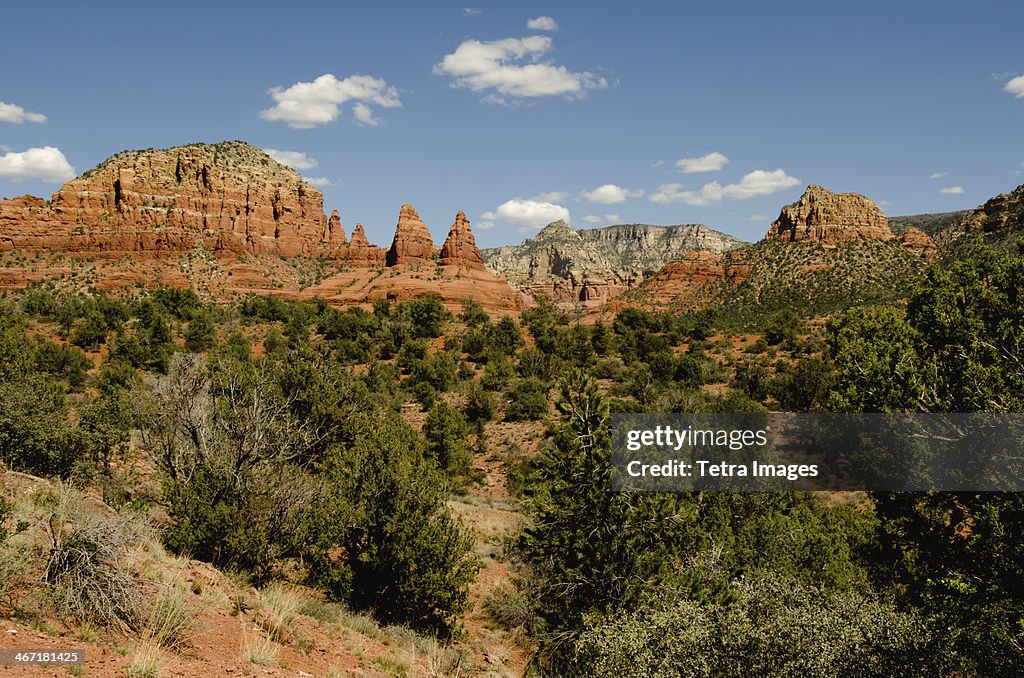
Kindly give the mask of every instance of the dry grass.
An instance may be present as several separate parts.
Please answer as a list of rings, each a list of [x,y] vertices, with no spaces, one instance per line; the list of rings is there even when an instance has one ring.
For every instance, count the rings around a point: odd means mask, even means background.
[[[160,647],[176,650],[188,645],[196,634],[198,613],[188,602],[187,595],[183,590],[173,587],[168,587],[150,611],[145,635],[148,640]]]
[[[260,592],[259,614],[257,616],[257,622],[270,636],[274,640],[280,643],[289,643],[296,637],[296,620],[302,609],[309,604],[310,596],[301,588],[282,583],[272,583]]]
[[[126,670],[126,674],[133,678],[156,678],[164,672],[164,661],[159,646],[155,643],[147,641],[138,645]]]
[[[274,641],[254,625],[250,629],[243,621],[241,637],[241,649],[239,660],[244,663],[250,663],[265,666],[271,664],[278,655],[279,647]]]
[[[141,584],[132,573],[129,558],[130,549],[151,536],[151,530],[144,520],[134,516],[121,516],[111,511],[107,513],[89,507],[78,493],[58,485],[58,503],[46,522],[50,545],[43,579],[51,586],[51,596],[57,612],[66,618],[136,628],[140,624],[143,595]]]

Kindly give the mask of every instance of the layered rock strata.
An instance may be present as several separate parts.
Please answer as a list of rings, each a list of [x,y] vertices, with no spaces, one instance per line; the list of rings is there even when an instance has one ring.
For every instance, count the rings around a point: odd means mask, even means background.
[[[771,225],[764,239],[785,242],[812,241],[828,246],[858,238],[871,238],[881,240],[889,240],[895,237],[889,226],[888,220],[878,205],[864,196],[854,193],[835,193],[818,185],[809,185],[799,200],[783,207],[778,218]]]
[[[0,248],[108,255],[135,253],[152,255],[185,251],[199,244],[216,251],[287,256],[324,254],[331,238],[320,192],[303,181],[297,173],[245,142],[225,142],[216,144],[195,144],[163,150],[126,151],[113,156],[92,170],[65,184],[48,202],[29,197],[0,201]]]

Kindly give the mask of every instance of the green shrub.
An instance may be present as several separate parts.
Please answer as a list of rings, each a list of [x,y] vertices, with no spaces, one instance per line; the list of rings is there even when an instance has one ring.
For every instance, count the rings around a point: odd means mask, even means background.
[[[767,677],[788,675],[827,678],[944,675],[947,664],[943,656],[945,650],[935,642],[919,615],[897,611],[891,604],[871,596],[831,591],[768,574],[748,576],[731,587],[736,600],[723,604],[703,604],[668,591],[655,596],[635,612],[594,618],[576,643],[576,672],[598,678],[629,675],[641,678],[660,676]]]
[[[509,421],[517,421],[538,420],[547,413],[548,397],[547,388],[543,382],[534,378],[520,380],[507,394],[508,401],[505,408],[505,418]]]
[[[24,380],[0,382],[0,453],[0,460],[10,468],[38,475],[67,477],[82,451],[82,442],[78,429],[67,421],[67,404],[63,388],[57,383],[40,376]]]
[[[470,422],[487,422],[494,418],[495,414],[495,403],[492,394],[483,387],[479,381],[471,381],[466,391],[467,401],[465,412],[466,416]]]
[[[423,458],[423,440],[402,421],[388,418],[375,425],[349,449],[340,450],[327,461],[327,496],[310,511],[308,529],[313,546],[308,552],[310,582],[324,587],[335,600],[340,600],[359,610],[370,610],[383,623],[402,624],[426,632],[448,636],[455,631],[456,618],[466,606],[468,584],[473,580],[477,565],[471,553],[472,540],[454,520],[446,504],[447,486],[435,468]]]
[[[471,454],[466,438],[468,431],[467,423],[463,414],[442,400],[437,400],[429,409],[423,430],[427,445],[427,455],[435,460],[440,468],[452,476],[464,475],[470,470]]]

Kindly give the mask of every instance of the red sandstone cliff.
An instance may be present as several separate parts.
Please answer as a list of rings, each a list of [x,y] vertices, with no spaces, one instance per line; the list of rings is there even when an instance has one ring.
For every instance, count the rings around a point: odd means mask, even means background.
[[[5,249],[60,250],[71,253],[108,254],[180,252],[199,244],[216,251],[289,256],[323,254],[331,236],[322,207],[322,193],[305,183],[295,171],[274,161],[265,152],[238,141],[213,144],[193,144],[165,150],[126,151],[111,157],[92,170],[65,184],[53,197],[49,205],[35,198],[0,201],[0,247]]]

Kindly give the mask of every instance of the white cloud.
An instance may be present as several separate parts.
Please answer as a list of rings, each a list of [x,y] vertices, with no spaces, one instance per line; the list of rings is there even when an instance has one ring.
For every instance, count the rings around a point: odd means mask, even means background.
[[[307,183],[316,187],[330,187],[335,185],[334,181],[328,178],[324,177],[305,177],[304,175],[303,180]]]
[[[1024,98],[1024,76],[1017,76],[1008,81],[1004,86],[1003,91],[1012,94],[1017,98]]]
[[[946,172],[933,172],[929,177],[929,179],[936,179],[944,177],[948,175],[948,173]]]
[[[604,220],[600,216],[594,215],[587,215],[583,217],[582,216],[582,220],[588,223],[595,224],[600,223]]]
[[[753,222],[763,222],[769,220],[768,216],[760,214],[754,214],[750,216],[749,220]]]
[[[699,191],[682,191],[682,184],[674,183],[661,185],[655,193],[651,195],[650,200],[655,203],[664,204],[679,202],[694,206],[706,206],[718,203],[726,199],[744,200],[773,193],[800,184],[799,180],[786,174],[784,170],[778,169],[773,171],[757,170],[748,173],[737,183],[724,186],[717,182],[706,183]]]
[[[698,173],[720,171],[730,160],[724,155],[716,151],[697,158],[684,158],[677,161],[676,166],[682,173]]]
[[[964,189],[960,186],[952,186],[940,189],[940,193],[947,194],[958,195],[964,193]]]
[[[495,222],[499,222],[516,227],[520,230],[536,229],[558,220],[570,221],[570,212],[566,207],[545,201],[526,200],[515,198],[502,203],[495,211],[482,214],[481,219],[490,225],[481,228],[488,228],[493,226]]]
[[[379,125],[382,120],[374,116],[372,108],[366,104],[361,102],[359,102],[353,105],[352,110],[357,123],[362,125],[375,126]]]
[[[590,202],[601,204],[619,204],[624,202],[630,198],[643,196],[645,192],[639,189],[635,190],[626,189],[613,184],[605,184],[591,191],[583,191],[579,194]]]
[[[441,62],[434,67],[433,74],[453,77],[451,87],[466,88],[476,92],[490,92],[484,100],[493,103],[508,103],[504,97],[524,98],[550,96],[561,96],[571,99],[584,97],[588,90],[608,87],[605,79],[588,72],[573,72],[564,67],[540,61],[552,48],[552,39],[547,36],[532,36],[521,39],[510,38],[489,42],[467,40],[460,44],[453,53],[445,55]]]
[[[462,9],[464,17],[481,15],[482,11],[481,9],[473,7],[466,7]]]
[[[554,191],[552,192],[545,192],[531,198],[529,199],[538,202],[547,202],[556,203],[566,199],[568,196],[568,192]]]
[[[310,82],[299,82],[287,88],[275,87],[269,90],[270,95],[276,103],[273,107],[261,111],[260,116],[267,121],[283,121],[293,128],[309,128],[336,120],[340,113],[340,106],[349,101],[357,101],[353,111],[357,121],[363,124],[376,124],[368,104],[372,104],[386,108],[396,108],[402,106],[397,89],[387,84],[384,80],[364,75],[353,75],[339,81],[333,74],[324,74]]]
[[[612,222],[614,221],[618,221],[621,217],[617,214],[607,214],[603,217],[608,221]]]
[[[546,16],[541,16],[527,20],[527,25],[528,29],[542,31],[554,31],[558,29],[558,24],[553,18]]]
[[[15,104],[11,104],[0,101],[0,122],[6,122],[18,124],[25,122],[43,123],[47,121],[46,115],[26,110]]]
[[[12,180],[16,182],[28,180],[37,180],[56,183],[66,181],[75,176],[75,171],[61,151],[56,147],[47,146],[40,148],[31,148],[23,152],[7,152],[0,157],[0,178]]]
[[[653,163],[652,163],[651,167],[657,167],[665,165],[667,163],[663,160],[658,160]]]
[[[271,158],[280,163],[296,170],[305,170],[315,168],[318,164],[316,160],[307,156],[304,152],[281,150],[269,148],[265,148],[264,150]]]

